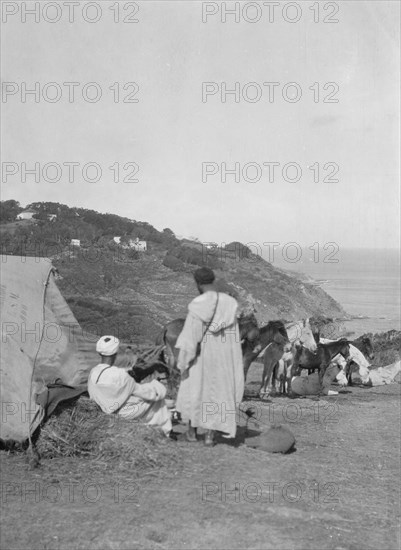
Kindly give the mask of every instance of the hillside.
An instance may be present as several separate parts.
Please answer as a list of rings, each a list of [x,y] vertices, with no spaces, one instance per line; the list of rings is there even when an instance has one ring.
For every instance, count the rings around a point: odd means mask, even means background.
[[[31,223],[17,222],[9,214],[1,227],[3,253],[49,256],[58,272],[58,285],[81,325],[89,331],[97,334],[112,333],[132,342],[152,341],[162,326],[171,319],[185,315],[188,302],[197,294],[191,273],[200,265],[208,265],[215,270],[221,290],[226,290],[235,296],[243,309],[254,309],[260,323],[273,319],[291,320],[311,316],[324,316],[342,319],[346,314],[340,305],[315,284],[303,281],[294,274],[275,268],[240,243],[234,242],[224,248],[208,248],[198,241],[177,239],[171,229],[157,230],[149,224],[109,214],[102,214],[89,210],[68,207],[57,203],[34,203],[27,206],[37,213]],[[128,243],[135,238],[146,240],[147,250],[143,252],[133,250]],[[71,239],[80,239],[80,246],[71,246]],[[112,239],[121,235],[121,245],[116,244]]]

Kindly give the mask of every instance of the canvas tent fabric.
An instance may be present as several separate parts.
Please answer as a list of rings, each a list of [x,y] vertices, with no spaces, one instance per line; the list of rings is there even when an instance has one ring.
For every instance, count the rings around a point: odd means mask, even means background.
[[[1,256],[1,326],[2,334],[1,349],[0,392],[1,401],[0,439],[24,442],[36,429],[44,417],[45,409],[37,403],[37,396],[46,391],[48,386],[57,381],[73,387],[86,385],[90,369],[98,362],[95,350],[96,336],[90,337],[84,333],[56,285],[51,261],[44,258],[12,256]]]
[[[371,386],[378,386],[396,383],[401,383],[401,361],[397,361],[389,365],[375,369],[370,370],[369,375],[369,380],[364,384]]]
[[[306,395],[318,395],[321,390],[319,378],[319,373],[315,373],[305,376],[297,376],[292,378],[291,385],[291,390],[296,394],[305,396]],[[330,365],[326,370],[322,383],[322,393],[325,395],[329,395],[330,387],[332,383],[338,374],[338,368],[334,365]]]

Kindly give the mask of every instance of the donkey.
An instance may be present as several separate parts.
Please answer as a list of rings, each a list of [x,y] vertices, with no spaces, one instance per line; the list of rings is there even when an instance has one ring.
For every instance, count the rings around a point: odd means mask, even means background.
[[[257,337],[252,340],[248,335],[242,340],[242,347],[244,366],[244,374],[245,380],[251,364],[266,347],[273,343],[281,349],[283,354],[285,344],[289,344],[289,339],[286,328],[283,322],[279,320],[273,320],[275,321],[270,321],[264,326],[260,328]]]
[[[165,351],[161,355],[159,359],[166,362],[170,369],[175,370],[177,363],[179,351],[175,346],[179,335],[184,327],[185,319],[181,318],[172,321],[166,324],[162,331],[157,337],[156,344],[159,345],[164,343],[165,347]],[[238,322],[240,337],[242,344],[243,355],[248,354],[253,350],[256,345],[259,335],[259,330],[255,316],[251,314],[249,315],[242,315],[238,317]]]
[[[272,343],[267,347],[263,356],[263,361],[264,367],[260,392],[262,398],[269,393],[268,386],[274,389],[276,373],[280,367],[282,371],[279,376],[287,380],[287,392],[290,393],[291,380],[295,353],[297,345],[302,345],[314,354],[317,349],[317,345],[319,341],[319,333],[313,330],[308,319],[299,321],[287,323],[285,325],[288,336],[290,342],[290,346],[283,346],[276,342]],[[285,388],[285,384],[280,385]]]

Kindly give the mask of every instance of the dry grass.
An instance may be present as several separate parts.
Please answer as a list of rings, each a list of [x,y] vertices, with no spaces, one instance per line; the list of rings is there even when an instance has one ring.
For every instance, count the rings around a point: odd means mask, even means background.
[[[132,470],[138,475],[144,471],[156,468],[162,468],[178,459],[178,453],[174,442],[166,438],[158,429],[113,415],[108,415],[102,412],[96,404],[86,397],[81,397],[75,404],[61,405],[42,427],[36,442],[36,448],[42,458],[77,457],[87,458],[105,466],[110,464],[115,468]]]
[[[386,349],[384,350],[380,350],[375,353],[375,357],[372,362],[374,367],[384,367],[393,363],[400,360],[400,352],[395,349]]]

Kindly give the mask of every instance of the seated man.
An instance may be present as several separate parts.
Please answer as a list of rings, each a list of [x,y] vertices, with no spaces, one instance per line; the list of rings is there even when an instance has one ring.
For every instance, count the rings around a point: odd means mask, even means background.
[[[120,367],[114,366],[119,346],[119,340],[112,336],[104,336],[96,343],[96,351],[100,354],[101,362],[91,370],[88,380],[88,390],[90,398],[98,404],[103,411],[108,414],[115,413],[125,418],[139,420],[149,425],[160,427],[166,436],[170,436],[172,428],[171,418],[164,399],[166,392],[165,386],[155,379],[148,383],[139,384],[126,372],[130,367]]]

